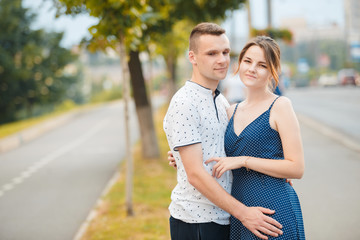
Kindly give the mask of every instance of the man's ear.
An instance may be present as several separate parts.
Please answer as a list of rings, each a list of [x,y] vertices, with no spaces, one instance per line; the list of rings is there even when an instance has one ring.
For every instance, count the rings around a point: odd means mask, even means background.
[[[196,61],[196,57],[194,52],[193,51],[189,51],[188,56],[189,56],[189,60],[191,64],[196,64],[197,62]]]

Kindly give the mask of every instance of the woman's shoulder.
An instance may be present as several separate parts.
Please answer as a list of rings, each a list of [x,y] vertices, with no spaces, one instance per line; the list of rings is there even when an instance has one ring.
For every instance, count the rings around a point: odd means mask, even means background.
[[[227,114],[229,119],[230,119],[234,112],[237,105],[238,104],[231,104],[233,105],[229,105],[231,106],[227,108]]]
[[[280,108],[284,108],[285,106],[285,108],[292,107],[292,105],[291,101],[288,97],[284,96],[279,96],[276,100],[274,104],[274,107]]]
[[[280,115],[284,114],[288,114],[289,112],[293,112],[293,108],[291,100],[288,97],[284,96],[279,96],[274,103],[273,107],[273,111]]]

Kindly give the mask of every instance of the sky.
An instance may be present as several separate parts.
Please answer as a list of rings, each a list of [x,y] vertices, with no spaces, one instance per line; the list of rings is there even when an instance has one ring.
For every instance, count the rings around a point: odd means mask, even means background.
[[[310,26],[318,27],[335,23],[344,27],[344,13],[343,0],[272,0],[272,4],[273,26],[278,27],[283,19],[297,17],[304,17]],[[23,0],[23,6],[29,8],[38,15],[37,19],[32,26],[34,29],[43,28],[49,31],[64,31],[64,38],[61,44],[65,47],[69,47],[80,42],[83,37],[89,37],[88,28],[97,22],[97,20],[87,15],[77,16],[78,17],[65,16],[55,19],[55,10],[52,6],[52,0]],[[258,28],[265,28],[267,24],[266,7],[266,0],[250,0],[252,14],[253,27]],[[245,10],[237,10],[234,15],[234,19],[236,23],[235,31],[234,35],[246,38],[247,32],[247,19]],[[224,28],[229,28],[229,21],[224,22]]]

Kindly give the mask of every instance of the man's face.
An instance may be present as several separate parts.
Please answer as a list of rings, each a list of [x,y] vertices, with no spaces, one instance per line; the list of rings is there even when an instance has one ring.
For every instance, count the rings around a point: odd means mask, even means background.
[[[218,81],[223,79],[226,77],[230,61],[230,44],[228,39],[225,34],[219,36],[213,35],[201,35],[197,41],[196,45],[197,49],[194,51],[190,51],[189,54],[190,60],[201,76],[208,80],[214,80]]]

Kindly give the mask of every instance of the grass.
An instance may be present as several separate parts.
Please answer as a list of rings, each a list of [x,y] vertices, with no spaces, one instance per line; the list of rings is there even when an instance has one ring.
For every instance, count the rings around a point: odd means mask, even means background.
[[[162,129],[162,120],[165,114],[166,108],[162,108],[156,113],[155,121],[159,145],[161,153],[161,157],[157,159],[146,160],[141,157],[140,143],[136,145],[133,150],[134,168],[134,185],[133,200],[134,216],[130,217],[126,217],[125,200],[125,190],[126,168],[125,160],[122,163],[120,169],[120,177],[111,189],[107,195],[103,197],[101,206],[98,207],[98,214],[91,222],[82,240],[116,240],[120,239],[127,240],[161,240],[170,239],[168,218],[169,218],[168,206],[170,202],[170,197],[171,191],[176,183],[176,171],[168,165],[167,156],[168,146],[165,135]]]

